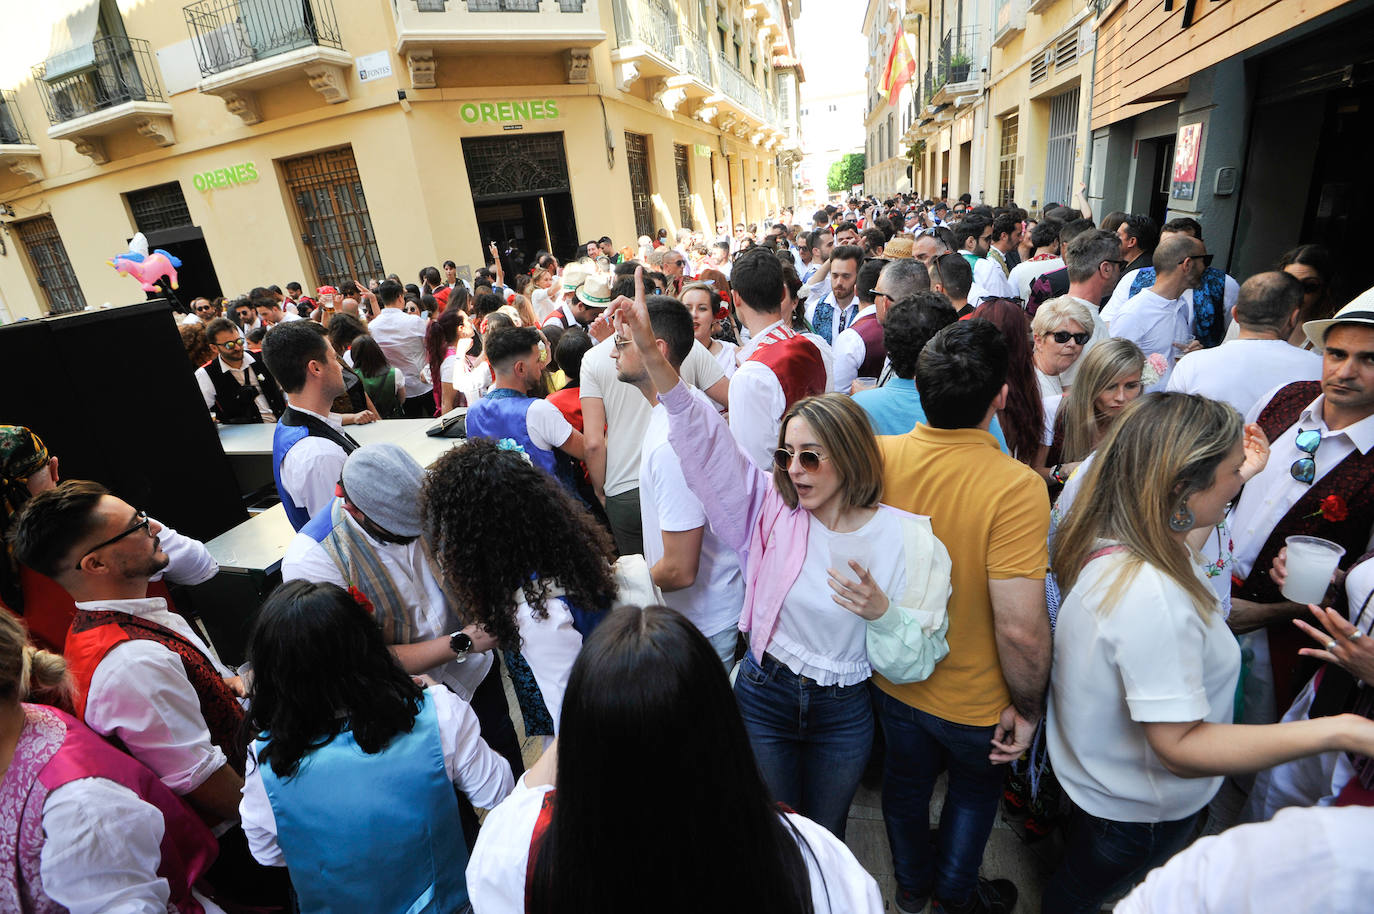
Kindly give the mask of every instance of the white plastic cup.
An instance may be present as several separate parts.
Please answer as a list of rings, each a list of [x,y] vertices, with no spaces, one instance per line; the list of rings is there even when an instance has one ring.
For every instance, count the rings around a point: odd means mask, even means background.
[[[878,379],[875,377],[856,377],[854,384],[854,388],[855,392],[876,388],[878,385]]]
[[[1283,597],[1300,604],[1321,604],[1340,559],[1347,551],[1336,543],[1317,537],[1298,535],[1286,537],[1287,555],[1286,561],[1287,577],[1281,590]]]
[[[829,568],[841,577],[858,583],[858,576],[849,564],[850,560],[857,561],[861,567],[867,569],[870,553],[870,548],[865,538],[854,534],[838,534],[830,536],[829,553]]]

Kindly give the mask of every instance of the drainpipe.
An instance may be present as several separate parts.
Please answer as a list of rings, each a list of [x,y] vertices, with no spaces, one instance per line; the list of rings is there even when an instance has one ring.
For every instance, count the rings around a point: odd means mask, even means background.
[[[1087,200],[1091,186],[1091,171],[1093,160],[1094,141],[1091,115],[1093,104],[1098,46],[1098,29],[1101,7],[1101,3],[1095,3],[1097,11],[1093,21],[1093,46],[1092,63],[1088,83],[1087,146],[1084,157],[1083,182],[1085,184],[1084,199]]]

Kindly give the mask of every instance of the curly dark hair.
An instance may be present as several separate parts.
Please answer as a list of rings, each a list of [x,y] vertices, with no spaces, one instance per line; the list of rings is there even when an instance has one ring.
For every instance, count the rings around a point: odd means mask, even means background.
[[[556,480],[531,464],[521,453],[500,449],[494,441],[474,438],[445,454],[430,470],[420,496],[424,535],[460,605],[468,607],[474,621],[484,626],[505,649],[520,647],[515,613],[519,590],[539,620],[546,616],[544,604],[554,583],[561,587],[568,600],[585,610],[609,610],[617,593],[611,565],[616,555],[610,535]]]
[[[265,739],[259,758],[283,778],[294,776],[303,760],[347,728],[351,729],[360,749],[371,755],[383,751],[395,736],[411,731],[422,704],[422,691],[388,651],[376,620],[348,592],[334,584],[291,581],[281,585],[266,599],[252,628],[248,654],[254,670],[242,732],[245,740]]]

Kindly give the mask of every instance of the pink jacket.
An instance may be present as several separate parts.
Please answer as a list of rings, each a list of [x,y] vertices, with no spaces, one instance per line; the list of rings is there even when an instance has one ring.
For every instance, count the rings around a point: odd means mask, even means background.
[[[717,410],[699,393],[680,380],[677,386],[659,398],[670,415],[669,441],[678,455],[687,485],[702,503],[713,532],[737,552],[747,587],[738,628],[750,634],[750,645],[756,659],[761,660],[777,625],[783,601],[801,571],[806,554],[809,513],[801,508],[789,508],[773,485],[770,476],[758,468],[737,443]]]

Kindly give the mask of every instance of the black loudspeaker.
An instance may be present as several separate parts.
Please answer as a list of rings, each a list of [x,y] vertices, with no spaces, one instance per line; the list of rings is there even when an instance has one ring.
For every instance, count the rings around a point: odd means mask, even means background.
[[[0,326],[0,423],[28,426],[58,459],[61,478],[97,480],[123,500],[182,533],[205,542],[248,519],[233,473],[196,383],[167,300],[155,300],[108,310],[82,312]]]

